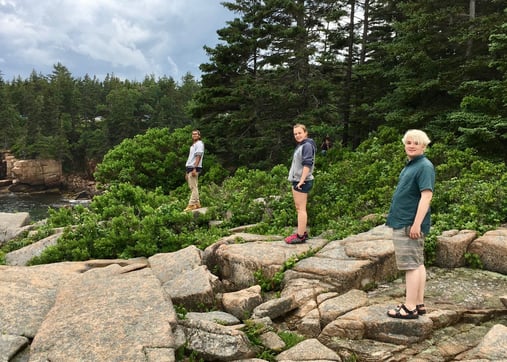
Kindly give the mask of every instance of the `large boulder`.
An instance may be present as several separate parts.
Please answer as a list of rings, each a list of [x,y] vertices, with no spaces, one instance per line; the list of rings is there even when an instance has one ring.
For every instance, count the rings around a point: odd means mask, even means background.
[[[507,274],[507,264],[505,261],[505,255],[507,255],[507,244],[506,240],[507,236],[507,228],[497,228],[499,229],[489,231],[472,242],[469,249],[469,253],[478,255],[485,269],[503,274]]]
[[[60,187],[62,180],[62,166],[61,161],[53,160],[36,160],[32,159],[30,160],[19,160],[15,161],[11,170],[12,173],[17,183],[33,186],[37,186],[41,185],[49,188],[54,187]]]
[[[20,212],[18,213],[0,213],[0,246],[4,243],[14,238],[19,235],[24,231],[25,231],[25,227],[29,224],[30,220],[30,216],[28,212]]]
[[[442,233],[437,239],[438,241],[436,249],[435,265],[446,268],[451,268],[462,267],[466,265],[465,254],[470,245],[477,236],[476,232],[472,230],[464,230],[460,231],[456,230],[450,230]]]
[[[176,327],[176,316],[171,301],[167,299],[160,286],[160,282],[149,269],[131,270],[142,266],[128,266],[124,267],[114,264],[103,268],[94,268],[69,280],[57,289],[54,304],[39,328],[30,348],[30,361],[115,361],[120,356],[123,361],[156,361],[146,357],[150,355],[164,356],[165,360],[174,360],[174,351],[178,347],[171,330]]]
[[[251,358],[255,356],[259,349],[251,344],[245,333],[234,328],[205,320],[185,319],[180,321],[186,337],[186,347],[198,353],[208,361],[237,361],[241,359]]]

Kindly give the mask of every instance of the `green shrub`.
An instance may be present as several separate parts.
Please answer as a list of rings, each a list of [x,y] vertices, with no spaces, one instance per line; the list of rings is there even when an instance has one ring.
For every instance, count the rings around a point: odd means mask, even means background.
[[[284,166],[280,165],[273,168],[271,172],[256,170],[250,170],[243,168],[238,169],[233,176],[226,178],[223,183],[219,186],[215,184],[208,185],[203,182],[200,192],[203,199],[206,200],[206,204],[216,209],[218,214],[231,225],[235,226],[256,223],[264,220],[279,225],[273,217],[277,213],[280,204],[286,205],[289,199],[292,206],[292,201],[289,184],[287,180],[288,169]],[[284,226],[288,225],[286,221],[282,225]]]
[[[51,214],[48,221],[52,224],[54,219],[60,222],[67,220],[74,228],[67,228],[57,244],[46,249],[40,256],[33,259],[32,264],[47,263],[66,260],[70,261],[85,260],[95,258],[119,258],[148,257],[156,253],[177,251],[192,244],[203,248],[215,241],[220,237],[227,234],[226,230],[219,228],[209,228],[209,222],[213,212],[195,218],[193,214],[182,212],[184,201],[163,194],[161,190],[149,191],[127,184],[117,184],[110,187],[105,193],[94,198],[88,209],[75,209],[71,214],[80,214],[71,217],[68,210],[60,210]],[[80,224],[73,224],[73,220],[80,220]]]
[[[480,258],[480,256],[474,253],[465,253],[464,257],[465,257],[466,264],[473,269],[482,269],[485,267],[484,266]]]
[[[183,179],[183,164],[188,150],[190,127],[170,133],[165,129],[150,130],[146,134],[124,143],[110,153],[98,169],[99,181],[109,184],[103,195],[96,196],[88,208],[80,206],[70,209],[51,210],[48,220],[49,227],[70,226],[56,245],[47,249],[34,263],[45,263],[66,260],[84,260],[90,258],[128,258],[178,250],[190,245],[204,248],[228,233],[228,228],[248,224],[257,224],[251,232],[281,235],[291,233],[297,222],[286,165],[277,165],[269,172],[241,167],[232,175],[220,180],[225,174],[219,166],[212,164],[200,179],[201,203],[208,209],[206,214],[183,213],[190,192]],[[318,155],[315,176],[315,185],[308,199],[308,225],[312,236],[323,234],[328,240],[336,240],[368,230],[384,222],[399,175],[406,161],[400,135],[384,127],[353,151],[337,146],[325,156]],[[479,158],[470,150],[459,150],[437,143],[428,148],[427,155],[436,167],[436,184],[432,205],[432,226],[425,248],[428,264],[434,261],[437,235],[446,230],[455,229],[472,229],[482,233],[507,221],[507,169],[505,163],[495,163]],[[280,275],[265,282],[265,289],[276,289]],[[25,245],[34,241],[21,239],[10,245]],[[211,227],[210,220],[222,221],[222,225]],[[152,160],[157,166],[147,164],[148,159]],[[168,162],[171,157],[178,161],[174,163]],[[212,155],[205,155],[206,159],[212,159]],[[362,221],[367,214],[369,221]]]
[[[138,135],[130,139],[125,139],[117,146],[112,149],[104,156],[103,160],[97,167],[94,177],[99,183],[107,185],[122,183],[127,183],[151,190],[161,188],[167,193],[184,183],[185,165],[191,143],[191,126],[170,131],[166,128],[156,128],[150,129],[144,134]],[[214,155],[205,153],[203,161],[203,181],[220,183],[226,177],[227,173],[224,168],[219,165]]]

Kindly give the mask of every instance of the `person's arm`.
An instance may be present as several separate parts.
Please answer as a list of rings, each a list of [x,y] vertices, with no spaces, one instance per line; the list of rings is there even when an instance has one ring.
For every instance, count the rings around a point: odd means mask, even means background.
[[[314,159],[314,148],[315,147],[310,144],[307,143],[302,146],[302,162],[303,168],[300,180],[297,186],[299,189],[305,182],[306,178],[310,172],[312,165],[313,167]]]
[[[298,184],[297,183],[297,188],[301,188],[301,187],[305,182],[306,178],[308,175],[310,171],[310,167],[308,166],[303,166],[303,170],[301,176],[301,178]]]
[[[421,191],[421,197],[419,201],[414,221],[410,229],[409,237],[413,239],[417,239],[422,236],[421,231],[421,226],[423,221],[426,214],[429,209],[433,194],[432,190],[429,189]]]

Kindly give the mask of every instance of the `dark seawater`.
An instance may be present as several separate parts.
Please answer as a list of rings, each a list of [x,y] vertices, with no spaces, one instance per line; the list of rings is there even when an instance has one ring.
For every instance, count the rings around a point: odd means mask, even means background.
[[[72,200],[64,199],[63,195],[54,193],[48,194],[37,194],[15,193],[7,192],[5,193],[0,193],[0,212],[12,213],[21,212],[29,212],[31,221],[38,221],[47,218],[48,214],[48,209],[51,208],[55,209],[72,204]]]

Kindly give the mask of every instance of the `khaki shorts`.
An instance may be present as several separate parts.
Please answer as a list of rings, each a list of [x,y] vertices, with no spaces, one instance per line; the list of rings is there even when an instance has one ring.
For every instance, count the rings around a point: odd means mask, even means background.
[[[413,270],[424,264],[424,236],[418,239],[411,239],[408,235],[410,228],[410,226],[400,229],[393,229],[393,242],[397,267],[400,270]]]

